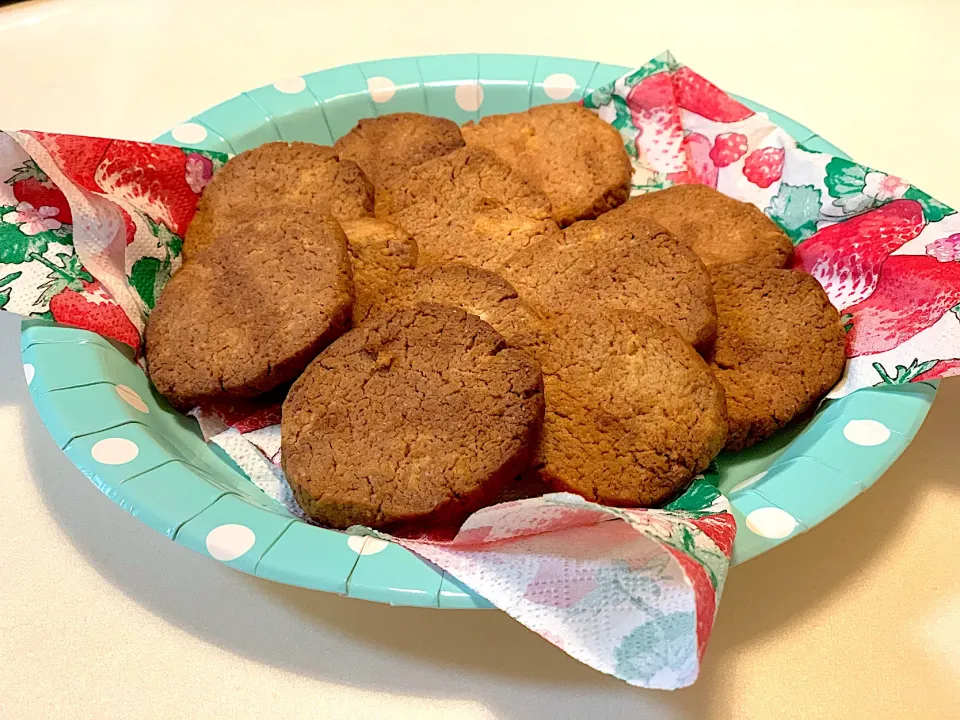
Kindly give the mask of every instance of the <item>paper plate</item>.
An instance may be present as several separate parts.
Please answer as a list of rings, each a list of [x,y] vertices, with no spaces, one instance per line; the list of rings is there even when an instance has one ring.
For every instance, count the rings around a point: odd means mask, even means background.
[[[427,562],[394,544],[318,528],[301,522],[260,491],[219,449],[203,442],[193,421],[173,411],[120,346],[82,330],[24,321],[21,352],[31,395],[47,428],[63,451],[107,496],[169,538],[238,569],[270,580],[392,604],[455,608],[489,607],[488,603]],[[461,123],[489,114],[521,111],[538,104],[578,100],[587,92],[624,74],[629,68],[563,58],[474,54],[382,60],[340,67],[278,82],[234,97],[171,129],[159,142],[237,153],[271,141],[298,140],[329,144],[352,128],[359,119],[401,110],[447,117]],[[720,489],[729,497],[739,526],[732,562],[743,562],[782,543],[827,518],[877,480],[913,438],[934,399],[936,385],[917,383],[881,389],[866,389],[823,405],[813,418],[790,427],[762,445],[717,459]],[[808,149],[844,154],[795,121],[742,98],[753,109],[766,113]]]

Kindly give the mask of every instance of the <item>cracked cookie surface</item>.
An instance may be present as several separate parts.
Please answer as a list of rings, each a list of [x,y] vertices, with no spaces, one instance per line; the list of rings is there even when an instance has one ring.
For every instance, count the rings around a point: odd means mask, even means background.
[[[283,206],[329,215],[338,221],[373,216],[374,194],[373,186],[354,161],[339,159],[332,148],[303,142],[272,142],[239,154],[228,161],[204,189],[196,213],[185,234],[183,250],[185,259],[189,259],[220,237],[259,212]]]
[[[533,107],[524,112],[489,116],[463,127],[462,134],[468,145],[484,147],[493,151],[504,161],[524,174],[545,193],[551,202],[554,219],[563,227],[581,219],[594,218],[624,202],[628,198],[633,170],[619,131],[577,103],[557,103]]]
[[[812,408],[839,380],[845,364],[845,335],[838,313],[815,278],[799,271],[760,268],[744,265],[730,265],[710,270],[718,313],[718,334],[713,348],[707,358],[726,391],[730,426],[726,448],[734,451],[748,447],[771,435],[797,416]]]
[[[282,419],[282,464],[298,503],[311,518],[330,527],[343,528],[356,524],[398,532],[409,532],[429,527],[458,525],[468,514],[488,503],[529,464],[543,420],[543,380],[539,367],[527,354],[507,346],[502,336],[477,317],[450,306],[423,303],[380,314],[341,337],[314,361],[292,388],[284,403]]]
[[[287,209],[261,213],[188,261],[167,283],[147,321],[145,337],[148,374],[158,390],[178,408],[185,409],[216,400],[254,397],[296,378],[315,356],[348,327],[353,300],[352,272],[344,234],[335,220],[306,211],[292,212]]]

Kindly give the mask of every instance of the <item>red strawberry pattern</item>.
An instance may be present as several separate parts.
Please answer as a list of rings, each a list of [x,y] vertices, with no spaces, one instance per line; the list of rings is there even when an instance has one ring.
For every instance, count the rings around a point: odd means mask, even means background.
[[[750,182],[762,188],[767,188],[780,179],[782,175],[785,156],[784,148],[776,148],[770,147],[756,150],[749,154],[744,161],[743,174]]]
[[[673,86],[673,81],[670,73],[662,72],[647,77],[633,87],[629,92],[626,99],[627,106],[635,113],[670,107],[676,104]]]
[[[960,359],[953,359],[939,360],[933,367],[915,378],[916,381],[930,381],[940,379],[951,376],[960,375]]]
[[[177,235],[182,236],[195,212],[199,195],[193,189],[188,181],[187,157],[180,148],[118,140],[109,145],[97,170],[96,179],[103,192],[121,198],[157,221],[162,221]],[[196,173],[191,170],[191,182]]]
[[[72,216],[68,201],[62,192],[37,165],[35,161],[29,160],[21,167],[16,169],[13,176],[5,181],[11,186],[13,194],[19,203],[27,203],[35,209],[47,207],[56,209],[56,214],[48,214],[44,215],[58,221],[62,224],[72,224]]]
[[[756,114],[744,105],[735,100],[719,88],[687,67],[680,67],[673,75],[673,87],[677,103],[681,108],[695,113],[709,120],[728,123],[741,121]]]
[[[138,353],[140,346],[140,336],[137,329],[99,281],[82,281],[82,290],[78,291],[67,287],[52,297],[49,302],[49,308],[54,320],[58,322],[82,328],[119,341],[131,347]]]
[[[936,259],[941,262],[951,262],[960,260],[960,233],[956,233],[944,238],[936,240],[925,246],[926,254]]]
[[[874,291],[878,281],[881,267],[890,254],[920,233],[924,226],[923,208],[917,201],[900,199],[889,203],[857,217],[823,228],[797,247],[794,258],[794,267],[808,272],[820,282],[835,306],[842,310],[862,301]]]
[[[667,550],[674,558],[682,569],[694,591],[696,615],[696,633],[698,657],[702,658],[713,624],[716,612],[717,593],[712,584],[704,566],[698,561],[686,554],[669,546],[665,546]]]
[[[849,357],[880,353],[893,349],[933,325],[960,302],[960,262],[943,263],[925,255],[889,256],[883,265],[880,278],[873,293],[863,301],[847,309],[844,318],[850,328],[847,334],[847,353]]]
[[[716,136],[714,144],[710,151],[709,155],[711,159],[718,168],[726,167],[740,159],[748,151],[748,140],[746,136],[742,134],[733,132],[721,133]]]
[[[686,184],[699,183],[716,188],[718,180],[719,171],[710,156],[711,144],[707,137],[698,133],[692,133],[683,139],[682,147],[685,153],[687,169],[680,173],[668,174],[667,179],[676,184]]]
[[[40,142],[63,173],[68,176],[73,183],[89,191],[102,192],[95,178],[96,170],[108,146],[114,141],[109,139],[80,136],[62,135],[31,131],[27,132]]]

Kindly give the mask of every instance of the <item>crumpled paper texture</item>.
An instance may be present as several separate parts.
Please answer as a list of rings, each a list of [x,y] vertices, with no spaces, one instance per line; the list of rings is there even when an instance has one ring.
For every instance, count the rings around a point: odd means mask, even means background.
[[[840,396],[861,387],[931,379],[960,373],[960,222],[953,210],[895,176],[798,146],[787,133],[666,54],[585,97],[582,103],[618,129],[634,165],[633,193],[651,192],[678,183],[700,182],[759,207],[783,227],[797,245],[795,265],[817,276],[848,325],[848,369],[834,393]],[[694,683],[719,602],[737,528],[724,498],[702,477],[683,496],[660,511],[603,508],[571,495],[557,494],[487,507],[469,518],[454,540],[398,539],[399,543],[441,567],[531,629],[586,664],[641,687],[676,688]],[[182,238],[204,186],[227,158],[221,154],[125,141],[25,132],[0,133],[0,308],[74,325],[117,339],[139,352],[144,323],[166,281],[179,266]],[[206,436],[223,448],[262,490],[300,517],[280,468],[279,406],[275,401],[226,403],[194,412]]]

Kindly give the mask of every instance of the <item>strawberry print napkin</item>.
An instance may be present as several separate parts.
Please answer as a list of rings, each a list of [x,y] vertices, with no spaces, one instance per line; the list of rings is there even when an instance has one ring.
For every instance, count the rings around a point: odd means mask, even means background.
[[[933,379],[960,373],[960,221],[955,211],[895,176],[800,146],[782,129],[666,54],[584,97],[583,104],[618,129],[634,166],[633,191],[636,195],[683,183],[702,183],[757,206],[784,228],[796,245],[795,265],[818,278],[846,322],[848,364],[835,396],[863,387]],[[681,497],[660,511],[605,508],[566,493],[504,503],[474,513],[451,542],[424,538],[394,540],[446,570],[489,601],[578,660],[637,686],[674,689],[694,683],[720,600],[736,529],[729,507],[706,473]],[[219,153],[134,142],[23,131],[0,133],[0,308],[87,329],[125,343],[139,359],[145,321],[166,281],[179,268],[182,239],[204,186],[228,158]],[[206,437],[223,448],[259,487],[301,519],[280,467],[280,406],[274,400],[203,407],[193,411]]]

